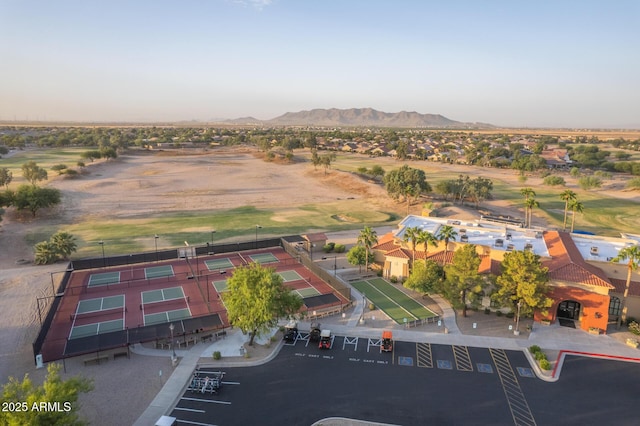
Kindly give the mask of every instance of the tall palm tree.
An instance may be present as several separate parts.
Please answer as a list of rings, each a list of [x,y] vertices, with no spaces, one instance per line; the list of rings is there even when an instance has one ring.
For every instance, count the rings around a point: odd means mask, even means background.
[[[360,244],[365,247],[366,252],[365,267],[365,272],[368,271],[368,261],[371,248],[378,242],[377,235],[376,231],[366,225],[365,227],[360,233],[357,240],[358,244]]]
[[[403,239],[405,242],[410,241],[412,249],[412,268],[415,261],[415,255],[416,247],[418,236],[420,232],[420,228],[416,227],[410,227],[405,229]]]
[[[628,263],[627,276],[621,309],[621,316],[618,317],[617,324],[618,330],[624,320],[626,323],[627,315],[627,308],[626,304],[630,286],[632,271],[637,269],[640,261],[640,246],[636,245],[634,246],[630,246],[620,250],[617,256],[610,261],[617,262],[628,259]]]
[[[569,203],[569,207],[572,211],[572,215],[571,232],[575,231],[574,230],[575,219],[576,213],[582,213],[584,210],[584,205],[580,202],[576,200],[574,200]]]
[[[443,225],[439,230],[437,236],[438,239],[445,242],[445,252],[443,264],[447,262],[446,261],[448,250],[448,244],[451,240],[455,241],[458,234],[453,227],[448,225]]]
[[[536,195],[535,191],[530,187],[525,187],[520,190],[521,195],[525,196],[524,197],[525,205],[525,227],[529,227],[528,223],[528,219],[529,207],[528,205],[529,199],[535,197]]]
[[[526,211],[525,212],[525,225],[528,229],[529,228],[531,227],[532,217],[532,212],[533,208],[537,208],[539,207],[539,203],[534,199],[536,198],[527,198],[525,202]]]
[[[438,239],[430,232],[425,230],[420,230],[417,237],[416,242],[418,244],[423,244],[425,248],[425,260],[428,253],[428,248],[429,244],[436,247],[438,243]]]
[[[565,201],[564,214],[563,226],[563,230],[566,230],[567,216],[568,211],[569,207],[569,203],[577,199],[577,194],[571,190],[567,189],[560,194],[560,198],[564,201]]]

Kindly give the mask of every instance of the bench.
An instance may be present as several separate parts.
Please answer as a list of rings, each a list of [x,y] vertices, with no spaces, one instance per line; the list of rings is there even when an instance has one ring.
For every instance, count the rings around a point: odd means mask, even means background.
[[[108,355],[100,355],[102,356],[91,357],[93,358],[88,358],[84,360],[84,364],[85,366],[95,364],[99,364],[103,361],[108,361],[109,357]]]
[[[213,335],[212,334],[209,334],[201,336],[201,342],[210,341],[208,342],[212,341],[213,337]]]
[[[221,331],[217,333],[216,332],[216,337],[218,338],[222,337],[223,339],[227,334],[227,332],[225,331]]]
[[[114,361],[116,358],[124,357],[129,358],[129,354],[128,351],[119,351],[121,352],[117,352],[113,353],[113,357]]]

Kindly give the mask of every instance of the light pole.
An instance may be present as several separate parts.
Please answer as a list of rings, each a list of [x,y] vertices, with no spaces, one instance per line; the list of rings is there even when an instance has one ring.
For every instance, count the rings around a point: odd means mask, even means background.
[[[156,257],[156,261],[157,263],[159,259],[158,254],[158,239],[159,237],[156,233],[154,236],[155,250]]]
[[[101,246],[102,250],[103,267],[106,267],[105,253],[104,248],[104,241],[102,240],[97,243]]]
[[[520,334],[519,327],[520,313],[521,305],[521,301],[519,300],[517,304],[517,309],[516,324],[516,328],[514,331],[514,335],[518,335]]]
[[[260,225],[256,224],[255,227],[255,247],[257,250],[258,233],[258,229],[260,229],[263,227]]]
[[[336,273],[337,267],[337,256],[333,256],[334,262],[333,268],[334,272],[334,277],[337,276],[337,271]],[[324,260],[328,259],[328,257],[322,257],[322,260]]]
[[[171,340],[172,356],[172,361],[175,360],[176,356],[175,350],[174,333],[174,329],[175,327],[173,323],[171,323],[169,327],[171,336]]]
[[[211,245],[213,245],[214,241],[214,235],[216,232],[216,230],[212,230],[211,233]]]

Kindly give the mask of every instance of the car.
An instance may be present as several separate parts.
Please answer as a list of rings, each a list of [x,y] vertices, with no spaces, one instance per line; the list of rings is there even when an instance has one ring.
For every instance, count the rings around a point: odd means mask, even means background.
[[[319,341],[321,332],[320,323],[314,322],[312,322],[310,326],[309,339],[312,341]]]
[[[380,348],[380,352],[389,352],[393,351],[393,341],[392,332],[387,330],[383,331],[382,336]]]
[[[284,328],[284,332],[283,339],[288,342],[292,342],[296,340],[298,335],[297,321],[291,320]]]
[[[332,339],[331,332],[332,331],[324,329],[326,330],[321,330],[320,335],[320,340],[318,346],[321,349],[331,349],[332,343]]]

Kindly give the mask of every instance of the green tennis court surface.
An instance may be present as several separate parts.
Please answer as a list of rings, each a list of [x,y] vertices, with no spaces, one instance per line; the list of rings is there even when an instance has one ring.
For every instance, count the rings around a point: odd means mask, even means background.
[[[217,270],[233,268],[233,264],[229,258],[218,258],[220,259],[215,259],[207,260],[204,262],[208,269],[208,270],[212,271],[213,270]]]
[[[254,262],[262,264],[279,262],[278,258],[271,253],[261,253],[257,254],[249,255],[249,258]]]
[[[216,292],[221,293],[227,291],[227,281],[225,280],[220,280],[218,281],[213,281],[212,283],[216,291]]]
[[[145,276],[147,280],[157,278],[174,276],[174,272],[171,265],[164,265],[160,266],[149,267],[145,268]]]
[[[299,275],[296,271],[292,270],[288,270],[290,271],[284,271],[276,273],[282,277],[284,282],[303,280],[303,277]]]
[[[76,312],[76,314],[81,314],[106,310],[124,307],[125,301],[125,295],[117,295],[115,296],[103,297],[99,298],[83,300],[79,301]]]
[[[370,280],[360,281],[352,283],[353,286],[375,305],[386,313],[391,318],[399,324],[403,324],[405,318],[409,321],[433,317],[437,315],[416,301],[381,278],[375,278]]]
[[[184,293],[182,287],[175,287],[171,288],[162,289],[146,291],[142,292],[142,303],[145,304],[164,301],[184,298]]]
[[[144,324],[147,325],[158,324],[181,320],[187,318],[191,318],[191,314],[190,309],[186,308],[182,309],[152,314],[144,314]]]
[[[320,295],[320,292],[315,289],[316,288],[310,287],[309,288],[305,288],[291,291],[296,293],[302,298],[310,297]]]
[[[115,272],[111,272],[92,274],[90,275],[88,283],[88,287],[99,286],[113,284],[120,282],[120,272],[116,271]]]
[[[124,330],[124,320],[122,319],[107,321],[91,324],[76,326],[73,327],[70,333],[69,339],[72,339],[90,336],[117,331]]]

